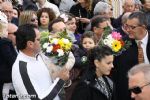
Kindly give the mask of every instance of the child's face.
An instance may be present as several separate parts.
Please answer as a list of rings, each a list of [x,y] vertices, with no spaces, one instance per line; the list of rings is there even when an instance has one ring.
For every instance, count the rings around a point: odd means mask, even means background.
[[[76,23],[76,21],[74,17],[73,19],[67,22],[66,24],[66,28],[70,31],[75,32],[76,28],[77,28]]]
[[[88,50],[92,49],[95,45],[95,43],[93,39],[91,38],[86,37],[86,38],[83,39],[82,45],[84,48]]]

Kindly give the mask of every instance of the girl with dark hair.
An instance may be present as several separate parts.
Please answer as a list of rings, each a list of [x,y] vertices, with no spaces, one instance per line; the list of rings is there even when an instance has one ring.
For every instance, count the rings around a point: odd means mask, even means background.
[[[88,57],[88,68],[86,72],[84,74],[81,81],[76,87],[73,93],[72,98],[71,100],[117,100],[115,99],[114,98],[114,87],[113,83],[109,77],[106,76],[109,75],[111,70],[113,67],[113,59],[114,59],[112,50],[108,47],[104,46],[100,47],[96,47],[91,50]]]

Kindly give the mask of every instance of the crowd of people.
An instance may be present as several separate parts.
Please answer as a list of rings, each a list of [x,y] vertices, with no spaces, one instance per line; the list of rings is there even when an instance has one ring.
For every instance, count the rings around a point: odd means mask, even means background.
[[[0,0],[0,100],[149,100],[150,98],[150,21],[150,0]],[[72,44],[71,52],[69,52],[67,61],[61,68],[55,64],[52,58],[48,58],[43,52],[41,48],[41,36],[47,31],[52,38],[59,37],[57,33],[66,31],[68,37],[69,37]],[[119,32],[123,41],[131,41],[129,47],[124,50],[119,54],[115,55],[113,49],[106,45],[99,46],[102,42],[103,38],[106,34],[106,32]]]

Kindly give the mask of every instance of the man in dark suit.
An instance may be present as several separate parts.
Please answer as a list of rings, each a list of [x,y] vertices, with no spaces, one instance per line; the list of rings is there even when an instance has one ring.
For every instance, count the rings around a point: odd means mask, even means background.
[[[143,50],[144,56],[144,63],[150,63],[150,33],[148,33],[147,28],[147,22],[145,14],[141,12],[134,12],[128,17],[126,25],[126,29],[129,34],[128,35],[134,39],[131,40],[132,44],[126,51],[122,52],[122,54],[116,57],[115,56],[114,65],[115,66],[112,74],[114,82],[115,82],[117,88],[116,93],[117,91],[117,100],[131,100],[130,92],[128,90],[128,81],[127,74],[128,70],[134,66],[135,65],[139,63],[138,58],[138,49],[137,42],[141,41],[142,43],[141,45]]]

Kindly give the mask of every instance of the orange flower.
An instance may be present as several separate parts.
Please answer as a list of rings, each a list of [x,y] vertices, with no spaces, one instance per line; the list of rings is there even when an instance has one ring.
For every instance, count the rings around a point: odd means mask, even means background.
[[[52,51],[56,53],[59,48],[60,50],[60,45],[58,43],[57,45],[53,45],[53,50]]]
[[[122,47],[124,47],[125,43],[123,40],[119,40],[121,43]]]

